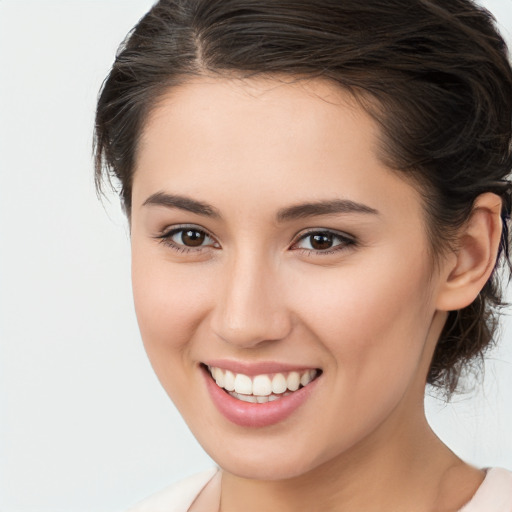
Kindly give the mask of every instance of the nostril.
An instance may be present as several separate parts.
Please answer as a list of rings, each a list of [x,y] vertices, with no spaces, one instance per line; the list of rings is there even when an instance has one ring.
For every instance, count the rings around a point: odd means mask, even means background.
[[[286,338],[292,330],[292,319],[285,300],[279,292],[279,279],[270,269],[266,270],[262,267],[264,263],[255,257],[252,250],[250,255],[238,255],[233,262],[233,266],[229,278],[224,281],[218,291],[217,300],[211,313],[211,329],[216,336],[227,344],[249,348],[265,343],[272,343]]]
[[[237,315],[232,313],[223,316],[220,312],[212,321],[211,328],[215,336],[216,336],[225,343],[239,347],[250,348],[269,343],[275,343],[288,337],[292,330],[292,323],[284,311],[280,312],[275,310],[265,314],[261,312],[257,312],[242,314],[239,310]]]

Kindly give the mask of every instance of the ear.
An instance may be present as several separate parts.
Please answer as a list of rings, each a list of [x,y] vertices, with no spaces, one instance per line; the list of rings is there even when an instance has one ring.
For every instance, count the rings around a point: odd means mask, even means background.
[[[502,228],[501,214],[502,202],[500,197],[492,193],[484,193],[476,199],[470,218],[460,232],[458,250],[447,261],[446,276],[443,280],[437,298],[437,310],[450,311],[461,309],[471,304],[476,298],[488,280],[494,268],[501,238]]]

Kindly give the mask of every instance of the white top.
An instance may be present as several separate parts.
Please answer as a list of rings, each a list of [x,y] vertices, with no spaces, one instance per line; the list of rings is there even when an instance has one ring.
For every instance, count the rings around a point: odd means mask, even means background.
[[[208,470],[194,475],[180,481],[160,491],[146,499],[127,511],[128,512],[189,512],[191,505],[206,485],[214,476],[218,476],[220,491],[220,471],[216,468],[212,468]]]
[[[207,471],[194,475],[168,487],[131,508],[126,512],[202,512],[193,505],[197,497],[210,481],[214,492],[218,492],[220,499],[220,472],[217,467]],[[512,473],[502,468],[492,468],[487,470],[486,477],[473,497],[459,512],[512,512]]]
[[[512,512],[512,473],[502,468],[489,468],[486,477],[469,503],[462,507],[459,512]]]

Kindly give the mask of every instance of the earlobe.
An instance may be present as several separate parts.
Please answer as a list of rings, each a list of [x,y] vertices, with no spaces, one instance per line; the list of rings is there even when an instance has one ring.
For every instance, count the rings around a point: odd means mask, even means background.
[[[502,230],[501,212],[502,202],[500,197],[492,193],[486,193],[481,195],[476,199],[471,216],[466,224],[461,230],[458,247],[453,264],[447,270],[447,274],[437,298],[437,310],[450,311],[464,308],[473,302],[489,278],[495,266]]]

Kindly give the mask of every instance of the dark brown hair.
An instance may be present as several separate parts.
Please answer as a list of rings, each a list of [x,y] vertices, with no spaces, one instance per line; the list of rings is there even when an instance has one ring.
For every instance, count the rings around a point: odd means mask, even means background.
[[[104,177],[118,179],[124,209],[130,216],[132,184],[138,141],[148,115],[165,92],[195,75],[212,75],[317,77],[332,81],[353,94],[381,127],[380,156],[387,165],[415,181],[423,196],[428,220],[428,231],[434,255],[452,247],[457,232],[469,218],[477,195],[491,191],[502,197],[504,226],[497,265],[509,262],[508,222],[511,205],[511,183],[507,180],[512,166],[512,73],[505,44],[490,13],[469,0],[207,0],[160,0],[140,21],[121,46],[112,69],[102,87],[96,114],[95,150],[96,182],[99,190]],[[502,303],[497,269],[474,302],[463,310],[451,312],[436,349],[427,381],[452,393],[461,374],[490,344],[497,327],[497,312]]]

